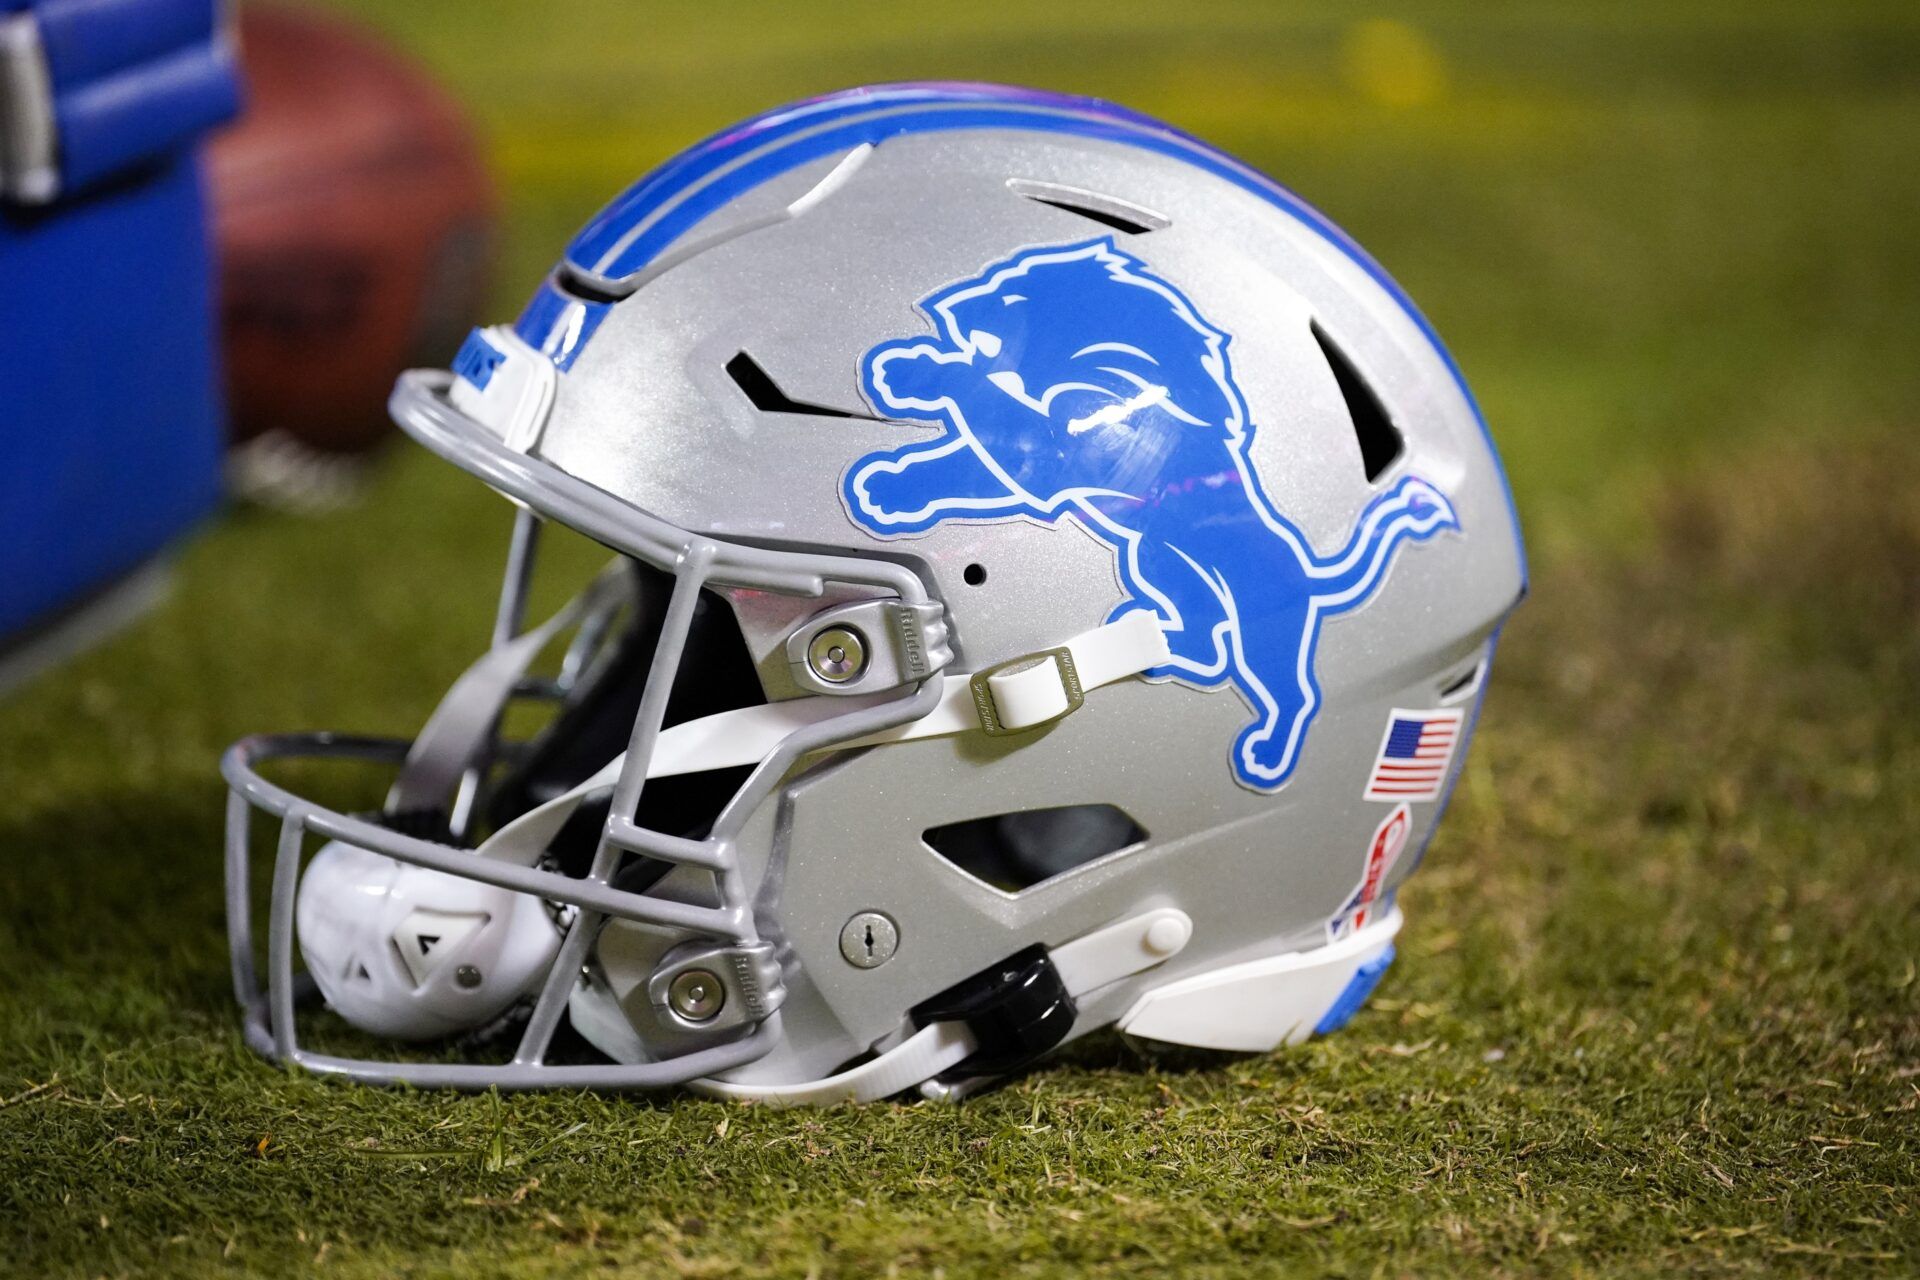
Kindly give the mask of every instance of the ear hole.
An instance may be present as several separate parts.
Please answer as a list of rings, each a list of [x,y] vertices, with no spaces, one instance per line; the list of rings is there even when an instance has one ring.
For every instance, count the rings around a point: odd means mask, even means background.
[[[987,571],[984,565],[977,563],[969,563],[963,571],[963,581],[970,586],[982,586],[987,580]]]
[[[1002,813],[929,828],[921,836],[930,849],[970,876],[1004,892],[1018,893],[1098,859],[1145,842],[1148,833],[1124,811],[1112,805],[1093,804]]]
[[[726,372],[756,408],[768,412],[852,419],[876,420],[871,415],[793,399],[784,393],[771,376],[745,352],[740,352],[725,365]]]
[[[1316,321],[1312,325],[1312,332],[1330,366],[1347,407],[1361,454],[1366,478],[1370,483],[1378,479],[1404,452],[1404,440],[1370,386],[1345,354]]]
[[[1059,184],[1017,178],[1008,180],[1007,186],[1017,195],[1076,215],[1129,235],[1140,235],[1171,226],[1171,220],[1163,215],[1116,197]]]

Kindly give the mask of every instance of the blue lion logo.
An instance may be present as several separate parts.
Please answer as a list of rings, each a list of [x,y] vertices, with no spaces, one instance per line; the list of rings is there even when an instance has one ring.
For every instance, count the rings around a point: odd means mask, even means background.
[[[854,521],[879,536],[915,535],[946,521],[1029,519],[1049,524],[1070,518],[1115,552],[1124,598],[1108,619],[1142,608],[1155,614],[1167,635],[1172,660],[1146,674],[1209,689],[1232,683],[1256,712],[1231,751],[1236,777],[1251,789],[1273,791],[1290,777],[1320,700],[1313,659],[1322,620],[1362,605],[1379,585],[1398,545],[1459,527],[1452,506],[1433,485],[1409,475],[1366,504],[1345,547],[1322,557],[1268,499],[1248,457],[1254,430],[1227,360],[1228,335],[1208,324],[1181,293],[1106,240],[1025,251],[921,302],[939,336],[884,342],[866,353],[862,375],[869,400],[885,414],[939,421],[941,437],[858,458],[843,480],[843,498]]]

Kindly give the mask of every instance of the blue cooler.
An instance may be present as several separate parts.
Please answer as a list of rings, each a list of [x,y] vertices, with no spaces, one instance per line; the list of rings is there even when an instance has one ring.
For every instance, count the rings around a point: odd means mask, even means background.
[[[215,344],[214,277],[194,146],[209,128],[235,114],[240,99],[230,40],[213,0],[0,0],[0,684],[25,652],[108,596],[214,504],[218,496],[223,427]]]

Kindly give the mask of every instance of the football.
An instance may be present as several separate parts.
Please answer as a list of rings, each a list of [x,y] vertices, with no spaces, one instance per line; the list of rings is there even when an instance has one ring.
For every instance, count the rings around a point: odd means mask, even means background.
[[[390,430],[384,403],[398,371],[418,363],[445,363],[482,302],[494,246],[494,195],[473,128],[458,104],[423,71],[370,35],[331,15],[267,6],[243,7],[238,28],[248,103],[239,124],[215,138],[208,155],[208,173],[220,278],[220,311],[233,445],[228,474],[239,495],[295,507],[329,505],[351,491],[364,457]]]

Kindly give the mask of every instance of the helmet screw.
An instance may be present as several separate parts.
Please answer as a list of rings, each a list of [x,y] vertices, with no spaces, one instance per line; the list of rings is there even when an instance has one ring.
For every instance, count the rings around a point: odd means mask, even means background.
[[[669,1002],[674,1012],[690,1022],[705,1022],[717,1016],[725,1001],[725,989],[717,975],[707,969],[693,968],[679,973],[671,982],[668,993]]]
[[[864,671],[867,655],[864,638],[859,632],[849,627],[836,626],[823,629],[813,638],[808,649],[809,666],[821,680],[836,684],[846,683],[856,678]]]
[[[472,965],[461,965],[455,970],[454,977],[456,984],[461,988],[470,990],[477,988],[482,984],[483,976],[480,969]]]
[[[899,931],[894,921],[883,913],[876,911],[863,911],[850,918],[840,932],[839,945],[842,956],[849,964],[862,969],[872,969],[886,962],[896,953],[899,940]]]

